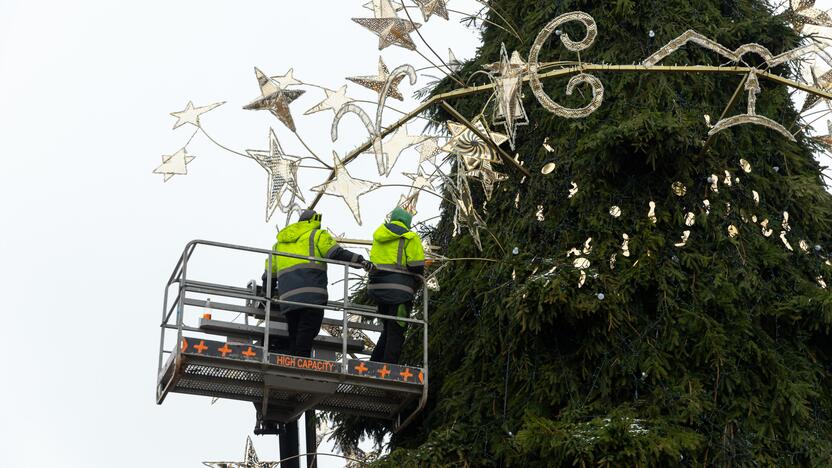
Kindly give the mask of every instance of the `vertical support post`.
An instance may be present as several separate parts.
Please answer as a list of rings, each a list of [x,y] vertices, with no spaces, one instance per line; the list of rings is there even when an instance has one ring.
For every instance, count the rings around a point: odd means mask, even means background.
[[[264,336],[263,343],[263,362],[268,364],[269,349],[271,305],[272,303],[271,299],[272,295],[272,269],[273,255],[269,253],[267,260],[266,285],[264,289],[266,298],[265,311]]]
[[[283,429],[278,437],[279,445],[279,450],[281,459],[280,468],[300,468],[299,457],[299,441],[298,424],[297,420],[283,425]]]
[[[317,468],[317,455],[309,455],[317,452],[316,420],[315,414],[315,410],[310,410],[305,412],[304,420],[305,419],[306,456],[306,460],[307,468]]]
[[[168,299],[170,283],[165,289],[163,303],[160,338],[158,368],[157,371],[157,377],[161,371],[163,363],[164,347],[164,343],[166,327],[166,318]]]
[[[344,264],[344,291],[342,305],[343,320],[342,325],[342,374],[348,374],[348,355],[347,351],[348,323],[348,314],[347,310],[349,301],[348,292],[349,266]]]
[[[176,351],[181,349],[183,329],[182,331],[184,317],[184,300],[187,278],[187,266],[191,254],[196,245],[194,243],[191,252],[187,254],[187,246],[183,254],[184,258],[181,273],[181,280],[179,284],[179,289],[177,309],[177,332]]]

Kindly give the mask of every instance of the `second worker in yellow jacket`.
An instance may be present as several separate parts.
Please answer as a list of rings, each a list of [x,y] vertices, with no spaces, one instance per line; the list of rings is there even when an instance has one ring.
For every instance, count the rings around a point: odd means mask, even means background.
[[[413,301],[417,289],[421,284],[421,278],[424,273],[425,256],[419,236],[411,230],[412,215],[398,206],[392,212],[390,222],[383,224],[375,231],[369,259],[375,267],[369,274],[368,295],[378,303],[378,314],[394,317],[408,317],[413,306]],[[405,336],[406,323],[396,320],[384,320],[384,328],[370,359],[377,362],[398,363]]]

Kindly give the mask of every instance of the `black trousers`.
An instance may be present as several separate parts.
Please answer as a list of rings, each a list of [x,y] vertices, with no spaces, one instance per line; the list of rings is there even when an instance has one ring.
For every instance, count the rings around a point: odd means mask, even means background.
[[[405,338],[406,327],[398,324],[396,320],[384,319],[383,324],[384,328],[374,349],[370,361],[396,364],[398,363]],[[378,313],[382,315],[397,317],[398,311],[400,304],[378,304]],[[408,302],[403,305],[409,313],[412,308],[412,302]]]
[[[294,310],[285,313],[288,327],[288,344],[278,352],[284,352],[294,356],[310,357],[314,340],[319,333],[324,316],[323,309],[310,308]]]

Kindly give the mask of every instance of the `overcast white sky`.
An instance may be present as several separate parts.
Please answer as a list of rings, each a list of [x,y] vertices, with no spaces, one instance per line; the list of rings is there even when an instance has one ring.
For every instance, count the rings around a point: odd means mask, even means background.
[[[85,0],[0,0],[0,275],[2,323],[0,327],[0,465],[11,467],[199,467],[202,460],[238,460],[255,421],[251,405],[175,395],[156,407],[154,391],[162,287],[184,245],[195,237],[267,248],[273,242],[274,226],[263,222],[265,174],[255,163],[225,153],[198,136],[188,150],[198,158],[188,166],[189,176],[177,176],[166,184],[151,170],[185,143],[192,131],[186,127],[171,131],[175,119],[167,113],[182,110],[189,99],[199,106],[218,101],[229,102],[201,118],[211,136],[235,149],[267,149],[267,129],[273,126],[286,152],[303,155],[302,147],[271,114],[240,109],[259,94],[252,67],[280,76],[293,66],[296,78],[335,89],[346,82],[343,77],[375,74],[378,55],[376,38],[348,18],[367,15],[361,0],[245,1],[198,0],[125,2]],[[323,98],[321,91],[309,89],[292,107],[299,129],[316,152],[327,158],[333,148],[343,155],[367,135],[355,118],[344,119],[339,143],[329,142],[330,112],[303,117],[303,112]],[[350,236],[367,238],[404,189],[382,189],[362,199],[363,228],[356,225],[341,199],[326,197],[321,205],[326,226]],[[477,34],[458,25],[454,14],[449,24],[435,17],[422,30],[443,57],[450,46],[462,60],[473,55]],[[216,277],[243,285],[262,271],[260,261],[210,257],[200,265]],[[382,53],[390,69],[404,63],[426,65],[418,55],[392,47]],[[275,437],[254,438],[261,460],[278,459]],[[374,179],[375,165],[370,156],[349,167],[352,175]],[[327,174],[303,172],[301,184],[308,189]],[[424,198],[417,220],[435,213],[436,202]],[[349,83],[351,97],[373,100],[375,94]],[[414,152],[398,164],[396,172],[415,170]],[[454,9],[473,11],[474,0],[453,0]],[[414,134],[422,130],[421,123],[409,127]],[[394,106],[410,110],[414,101]],[[415,89],[402,84],[406,95]],[[341,466],[331,460],[322,466]]]

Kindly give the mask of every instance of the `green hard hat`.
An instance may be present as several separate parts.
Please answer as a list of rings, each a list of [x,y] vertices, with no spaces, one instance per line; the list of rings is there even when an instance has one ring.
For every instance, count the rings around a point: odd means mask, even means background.
[[[413,215],[408,212],[402,208],[397,206],[392,212],[390,218],[391,222],[394,221],[399,221],[403,223],[409,229],[411,228],[411,224]]]

